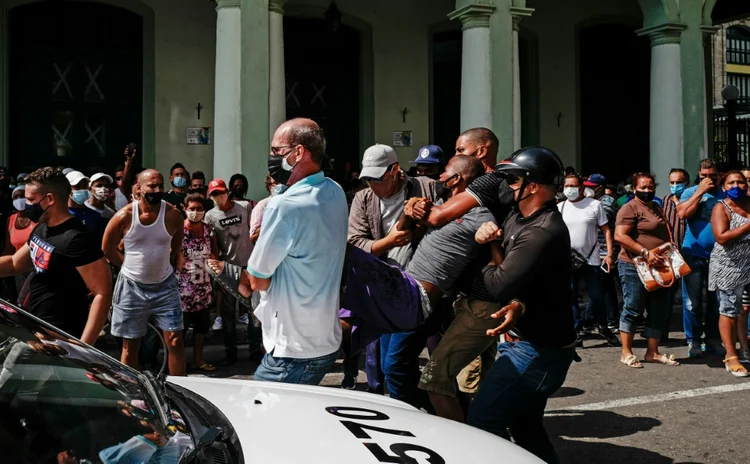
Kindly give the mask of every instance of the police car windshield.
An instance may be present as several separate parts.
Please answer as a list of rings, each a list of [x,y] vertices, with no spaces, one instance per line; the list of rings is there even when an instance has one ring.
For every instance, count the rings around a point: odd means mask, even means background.
[[[187,446],[192,443],[186,426],[178,412],[173,410],[164,425],[164,417],[138,378],[137,372],[125,367],[113,359],[40,321],[17,308],[0,300],[0,427],[0,446],[3,451],[2,462],[104,462],[108,463],[129,462],[135,457],[144,462],[157,458],[158,462],[177,462]]]

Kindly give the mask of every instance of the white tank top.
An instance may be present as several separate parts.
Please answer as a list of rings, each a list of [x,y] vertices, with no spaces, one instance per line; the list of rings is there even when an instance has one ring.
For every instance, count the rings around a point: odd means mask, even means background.
[[[148,226],[141,224],[139,217],[138,201],[133,202],[131,227],[123,239],[124,243],[125,255],[121,273],[130,280],[145,284],[154,284],[164,282],[173,272],[173,268],[170,262],[170,252],[172,236],[168,232],[165,225],[166,207],[166,202],[162,199],[158,217],[155,222]]]
[[[119,210],[123,208],[128,205],[129,201],[129,200],[126,195],[124,195],[121,191],[119,187],[115,189],[115,199],[114,203],[116,211],[117,210]]]

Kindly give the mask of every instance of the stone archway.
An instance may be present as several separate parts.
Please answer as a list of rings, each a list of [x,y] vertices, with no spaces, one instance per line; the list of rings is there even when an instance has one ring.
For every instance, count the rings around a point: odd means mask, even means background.
[[[20,17],[34,10],[40,11],[53,4],[53,8],[65,7],[75,9],[77,4],[85,11],[90,10],[114,12],[115,16],[132,18],[139,23],[137,40],[139,48],[130,58],[130,62],[123,68],[137,74],[141,78],[136,80],[138,87],[136,107],[136,127],[126,129],[127,133],[118,138],[116,132],[111,129],[120,125],[116,120],[105,131],[95,119],[88,122],[90,133],[85,132],[86,120],[78,123],[84,133],[81,140],[92,148],[97,149],[97,144],[102,145],[106,153],[102,159],[77,160],[72,162],[57,160],[63,164],[81,164],[81,168],[106,168],[122,159],[116,155],[117,161],[107,161],[107,156],[121,153],[124,140],[137,141],[143,154],[140,160],[144,165],[153,165],[155,148],[155,73],[154,26],[154,11],[140,0],[78,0],[74,2],[53,2],[46,0],[6,0],[0,10],[0,35],[2,42],[0,49],[0,81],[3,94],[1,107],[4,124],[0,124],[0,161],[5,165],[16,165],[11,158],[20,152],[12,140],[18,125],[13,122],[12,101],[16,96],[12,85],[12,77],[18,65],[13,63],[12,56],[14,44],[12,40],[14,17]],[[81,92],[90,94],[80,98],[90,100],[96,96],[96,84],[103,85],[101,81],[106,74],[102,68],[97,75],[98,65],[89,64],[88,74],[84,63],[79,61],[79,71],[84,82]],[[90,22],[84,31],[102,29],[103,25],[97,20]],[[57,42],[62,47],[67,31],[57,35]],[[31,163],[28,152],[25,148],[19,153],[24,153],[25,162]],[[63,17],[59,17],[52,27],[63,26]],[[121,31],[113,30],[109,36],[123,35]],[[65,77],[70,78],[76,73],[72,68]],[[63,67],[57,75],[58,81],[65,68]],[[108,146],[107,140],[112,140],[113,147]]]

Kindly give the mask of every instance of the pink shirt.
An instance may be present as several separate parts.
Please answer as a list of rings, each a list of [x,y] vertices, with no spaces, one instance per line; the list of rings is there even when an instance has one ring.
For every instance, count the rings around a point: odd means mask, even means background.
[[[272,196],[268,196],[256,204],[251,213],[250,222],[250,235],[253,235],[261,226],[263,217],[263,213],[266,206],[270,200]]]

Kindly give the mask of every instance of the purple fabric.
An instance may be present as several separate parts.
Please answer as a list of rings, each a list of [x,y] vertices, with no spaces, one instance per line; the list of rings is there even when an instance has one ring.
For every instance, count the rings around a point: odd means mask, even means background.
[[[412,330],[423,322],[423,317],[418,285],[412,277],[397,267],[388,265],[373,255],[355,247],[350,247],[348,276],[339,317],[348,319],[353,327],[351,337],[351,351],[348,355],[356,353],[383,334]]]

